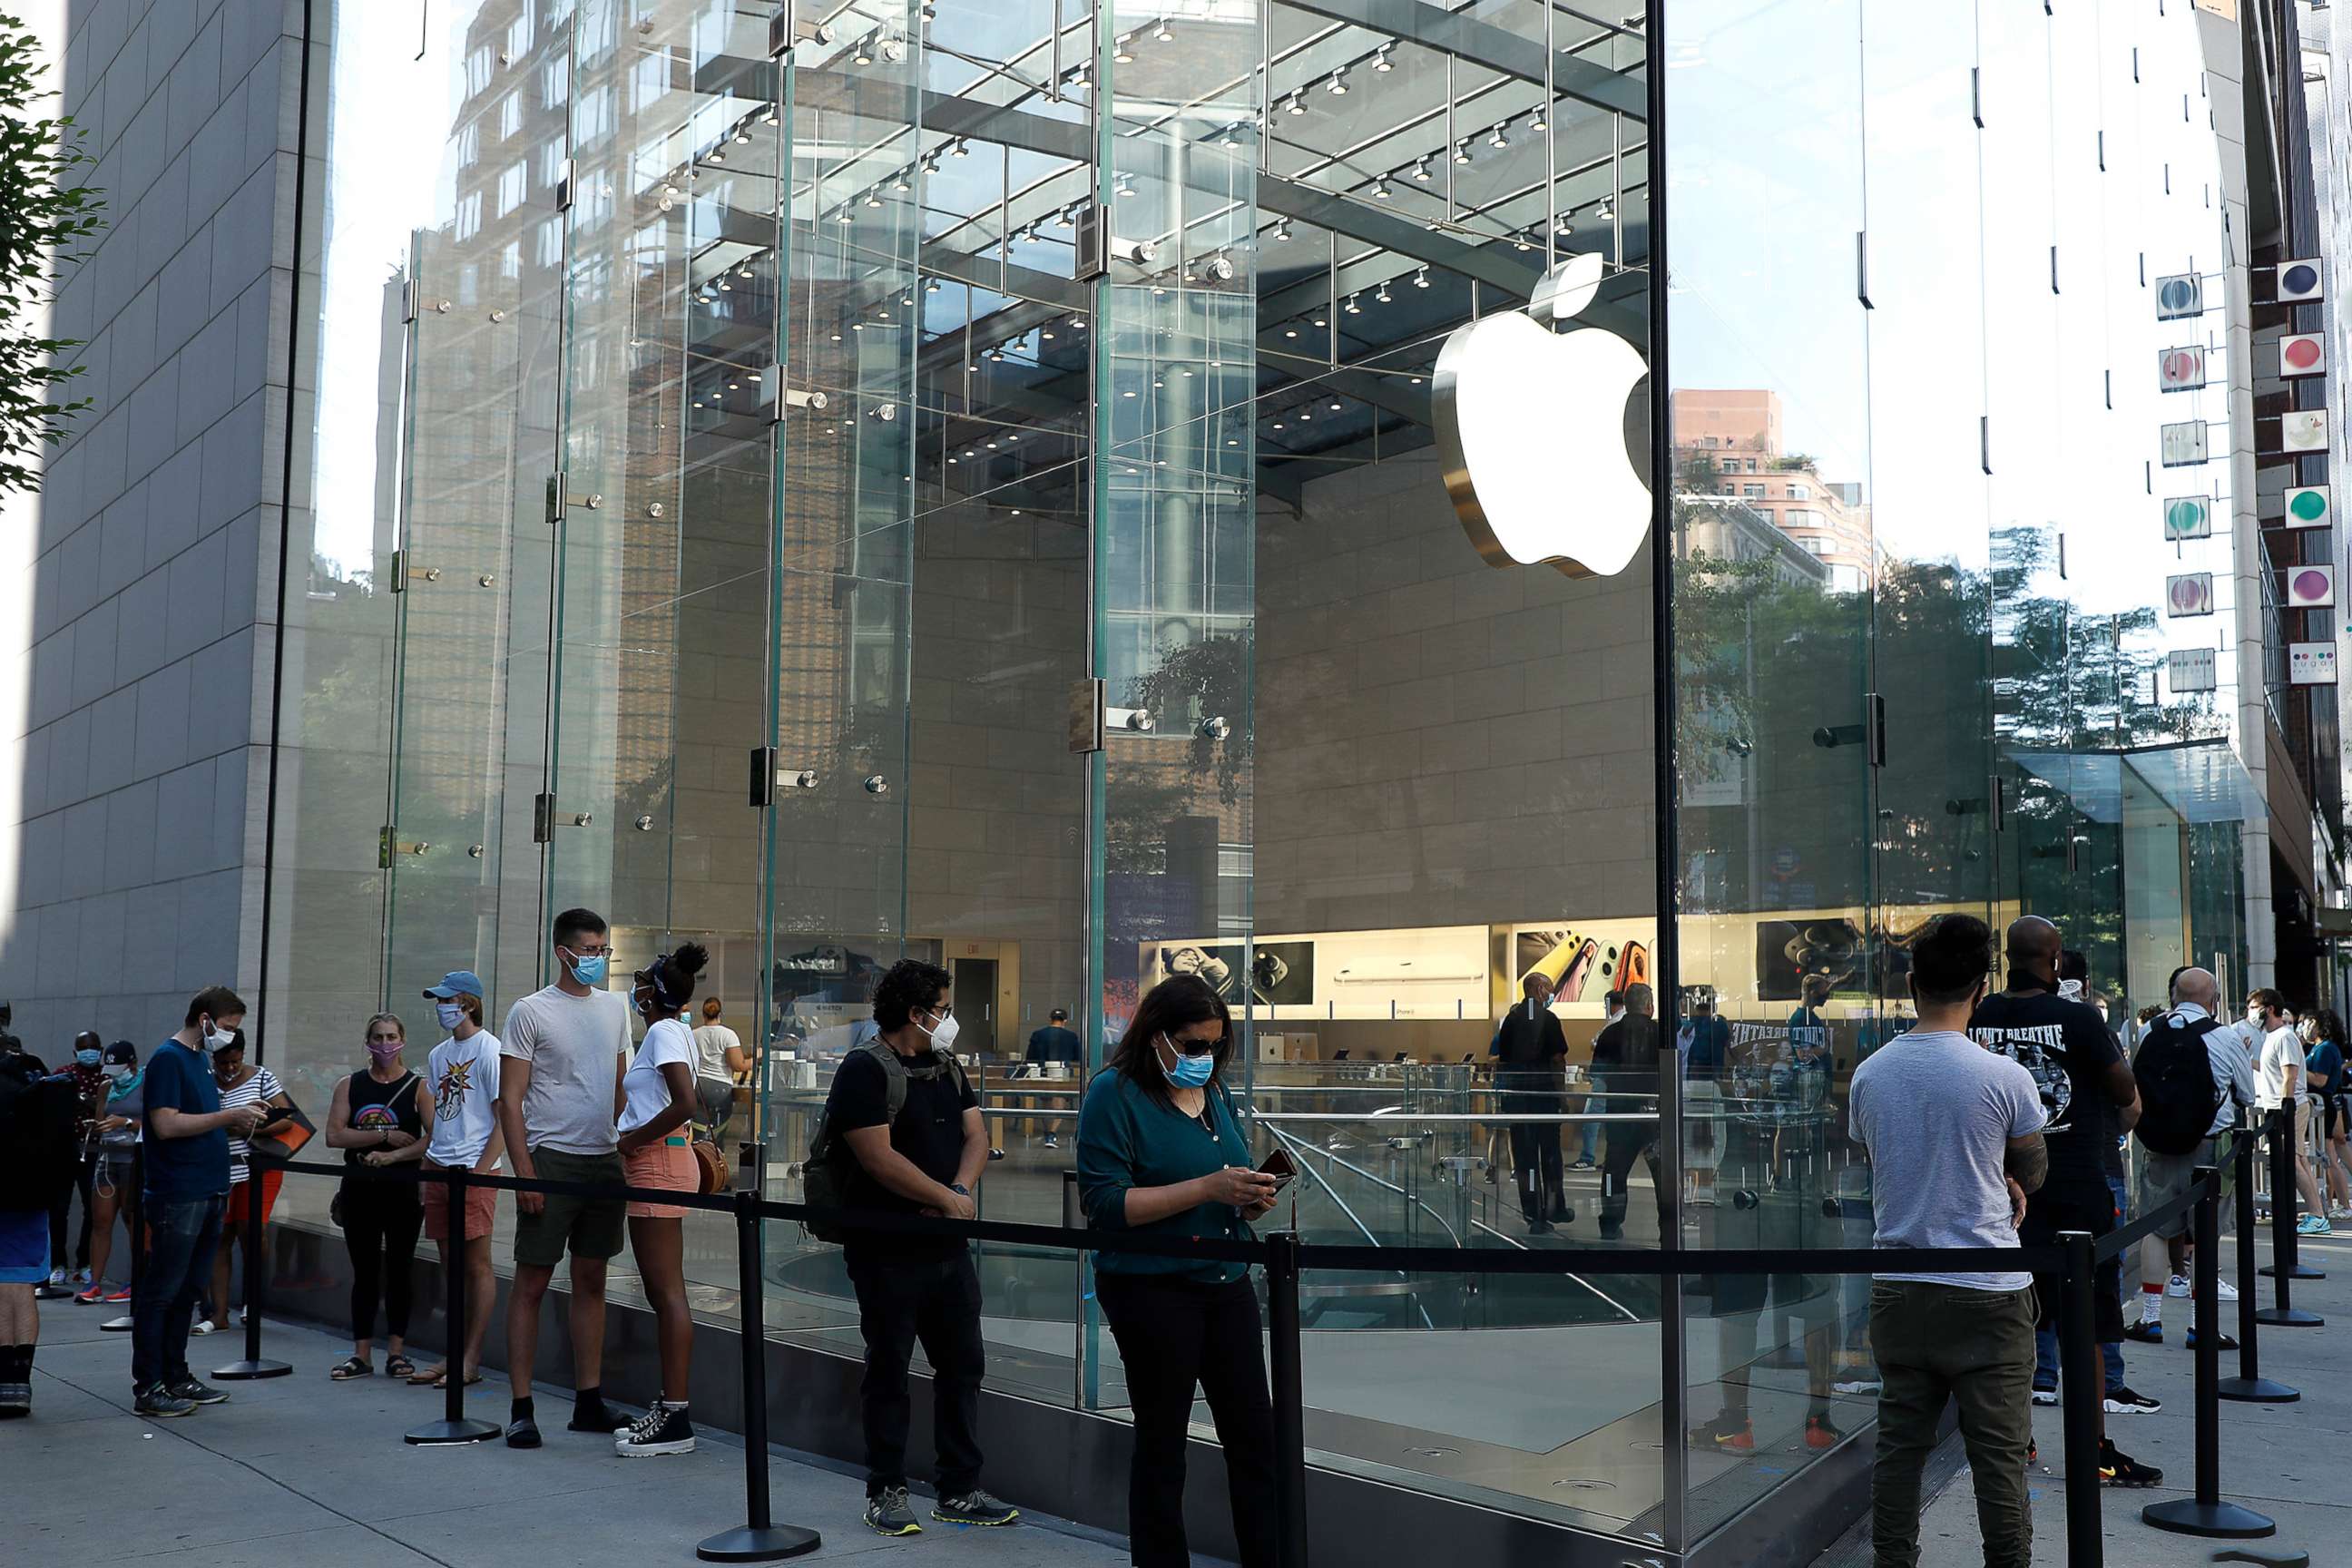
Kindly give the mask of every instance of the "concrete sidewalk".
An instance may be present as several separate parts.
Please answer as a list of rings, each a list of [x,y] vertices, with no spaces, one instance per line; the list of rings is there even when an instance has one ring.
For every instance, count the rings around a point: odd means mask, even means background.
[[[2245,1547],[2291,1562],[2301,1552],[2316,1566],[2352,1563],[2352,1492],[2344,1486],[2342,1458],[2352,1447],[2352,1227],[2340,1227],[2336,1238],[2302,1238],[2301,1260],[2329,1274],[2327,1280],[2293,1282],[2292,1304],[2325,1317],[2322,1328],[2261,1328],[2258,1344],[2262,1375],[2301,1390],[2301,1401],[2284,1405],[2221,1404],[2221,1496],[2274,1519],[2278,1532],[2265,1541],[2220,1542],[2161,1531],[2141,1522],[2140,1510],[2150,1502],[2194,1494],[2193,1354],[2183,1343],[2194,1303],[2166,1300],[2163,1347],[2126,1343],[2126,1375],[2130,1387],[2164,1402],[2156,1415],[2107,1415],[2108,1434],[2123,1451],[2165,1473],[2161,1489],[2103,1491],[2105,1560],[2109,1568],[2169,1568],[2210,1563],[2219,1548]],[[1921,1568],[1978,1568],[1983,1560],[1969,1472],[1957,1458],[1957,1436],[1937,1456],[1949,1479],[1922,1515]],[[2033,1563],[2066,1564],[2062,1412],[2043,1406],[2033,1413],[2042,1471],[2033,1477]],[[1863,1568],[1871,1562],[1867,1518],[1816,1562],[1816,1568]],[[2224,1236],[2224,1278],[2235,1283],[2235,1243]],[[2222,1329],[2235,1336],[2237,1303],[2222,1302]],[[2272,1280],[2253,1280],[2259,1306],[2272,1304]],[[2221,1376],[2237,1375],[2237,1353],[2223,1352]],[[2265,1225],[2258,1259],[2271,1261]]]
[[[557,1568],[557,1564],[693,1563],[696,1542],[743,1521],[743,1450],[732,1436],[704,1433],[693,1456],[622,1460],[606,1437],[568,1433],[569,1399],[542,1388],[537,1397],[545,1448],[514,1452],[498,1442],[453,1447],[408,1447],[400,1433],[438,1415],[443,1395],[383,1377],[332,1383],[326,1374],[350,1344],[308,1328],[270,1324],[264,1353],[295,1365],[290,1376],[227,1385],[233,1399],[184,1418],[147,1423],[130,1415],[129,1337],[98,1328],[119,1310],[44,1302],[32,1420],[0,1426],[0,1466],[6,1495],[4,1562],[156,1561],[189,1568],[287,1568],[288,1563],[332,1563],[339,1568]],[[1128,1562],[1124,1546],[1076,1527],[1032,1516],[1013,1527],[988,1531],[929,1523],[919,1537],[886,1541],[862,1524],[863,1479],[847,1468],[776,1451],[770,1470],[774,1517],[820,1531],[825,1544],[806,1562],[929,1552],[957,1564],[1116,1565]],[[233,1331],[190,1342],[196,1375],[242,1355],[242,1334]],[[493,1377],[472,1391],[472,1413],[499,1421],[508,1408],[504,1383]]]

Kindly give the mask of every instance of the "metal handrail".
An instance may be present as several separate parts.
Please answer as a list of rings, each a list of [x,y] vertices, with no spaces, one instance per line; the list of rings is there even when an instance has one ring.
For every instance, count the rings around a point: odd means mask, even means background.
[[[1301,1163],[1299,1168],[1303,1173],[1313,1177],[1364,1237],[1370,1245],[1377,1247],[1382,1245],[1377,1236],[1340,1196],[1327,1176],[1313,1170],[1312,1165]],[[1434,1331],[1433,1321],[1415,1293],[1412,1299],[1416,1312],[1423,1318],[1425,1327]],[[1298,1142],[1277,1131],[1273,1135],[1285,1145],[1295,1145]],[[1400,1280],[1411,1284],[1409,1272],[1401,1268],[1397,1272]]]

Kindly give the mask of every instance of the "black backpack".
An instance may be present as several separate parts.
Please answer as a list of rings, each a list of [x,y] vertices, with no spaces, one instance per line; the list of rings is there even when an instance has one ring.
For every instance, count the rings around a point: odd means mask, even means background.
[[[0,1055],[0,1206],[45,1211],[73,1184],[79,1157],[75,1133],[81,1100],[71,1079],[47,1076],[34,1058],[17,1052]]]
[[[2168,1014],[2153,1024],[2139,1047],[2132,1065],[2142,1103],[2142,1116],[2135,1131],[2142,1144],[2157,1153],[2184,1156],[2196,1151],[2211,1129],[2222,1093],[2214,1078],[2205,1037],[2221,1026],[2210,1017],[2181,1022],[2177,1014]]]
[[[860,1168],[855,1153],[830,1125],[830,1103],[815,1121],[808,1159],[803,1168],[803,1201],[819,1210],[836,1210],[853,1204]],[[960,1092],[966,1079],[961,1066],[949,1052],[935,1051],[928,1063],[911,1068],[878,1034],[855,1047],[844,1060],[861,1053],[873,1057],[885,1071],[887,1123],[893,1127],[906,1106],[911,1079],[953,1074]],[[836,1218],[810,1218],[803,1222],[807,1232],[817,1240],[839,1245],[846,1239],[845,1227]]]

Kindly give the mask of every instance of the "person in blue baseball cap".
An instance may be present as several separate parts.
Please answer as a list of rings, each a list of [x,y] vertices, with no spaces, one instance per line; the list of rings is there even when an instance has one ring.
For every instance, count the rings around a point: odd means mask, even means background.
[[[425,1157],[425,1169],[463,1167],[478,1175],[497,1173],[502,1161],[503,1139],[497,1118],[500,1041],[483,1026],[486,986],[473,971],[453,971],[424,991],[446,1037],[430,1052],[425,1077],[435,1100],[432,1138]],[[425,1235],[439,1246],[444,1269],[457,1266],[459,1253],[467,1272],[467,1322],[461,1368],[466,1384],[478,1383],[482,1346],[497,1291],[488,1244],[499,1194],[488,1186],[468,1186],[464,1197],[462,1227],[451,1226],[447,1185],[429,1179],[423,1185]],[[409,1381],[438,1385],[448,1373],[445,1363],[420,1369]]]

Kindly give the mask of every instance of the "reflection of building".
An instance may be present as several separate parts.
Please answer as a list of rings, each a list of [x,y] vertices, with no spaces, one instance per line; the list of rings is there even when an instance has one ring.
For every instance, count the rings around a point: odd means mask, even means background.
[[[1825,481],[1811,455],[1786,451],[1780,395],[1769,390],[1721,391],[1678,388],[1672,395],[1678,488],[1686,492],[1740,500],[1827,567],[1829,585],[1836,592],[1861,592],[1874,579],[1878,557],[1860,483]]]

